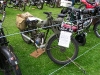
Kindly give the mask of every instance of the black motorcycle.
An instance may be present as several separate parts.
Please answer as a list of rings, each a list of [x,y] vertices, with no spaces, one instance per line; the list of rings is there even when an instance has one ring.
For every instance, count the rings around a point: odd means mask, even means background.
[[[7,3],[7,7],[10,8],[16,8],[22,11],[25,11],[26,3],[26,1],[20,0],[8,0]],[[17,1],[19,2],[16,2]]]
[[[30,8],[31,6],[35,6],[39,9],[42,9],[44,4],[44,0],[30,0],[29,3]]]
[[[11,45],[9,45],[9,42],[8,42],[3,29],[2,24],[4,20],[5,16],[5,11],[2,12],[3,16],[2,14],[2,19],[0,21],[0,75],[1,75],[1,71],[3,74],[4,75],[22,75],[21,72],[21,71],[18,64],[18,59],[15,54],[14,55],[13,49]],[[0,15],[1,17],[1,12]]]
[[[52,8],[54,8],[56,3],[56,0],[45,0],[46,5]]]

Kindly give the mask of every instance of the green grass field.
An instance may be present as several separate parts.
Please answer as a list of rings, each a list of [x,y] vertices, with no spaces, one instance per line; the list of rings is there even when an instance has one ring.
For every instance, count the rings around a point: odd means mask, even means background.
[[[6,38],[9,40],[9,44],[13,45],[14,51],[19,59],[19,65],[21,69],[22,74],[25,75],[84,75],[84,74],[82,70],[83,69],[86,71],[86,75],[100,75],[100,53],[99,55],[100,49],[100,38],[97,38],[94,33],[92,29],[93,25],[92,27],[91,25],[90,32],[87,32],[87,34],[86,41],[87,39],[85,46],[80,46],[79,48],[79,52],[78,56],[75,61],[75,63],[79,64],[78,68],[77,65],[73,63],[67,64],[69,65],[64,65],[64,66],[56,64],[50,60],[46,53],[42,54],[40,57],[36,58],[35,58],[29,55],[34,51],[35,51],[35,47],[34,46],[30,44],[26,44],[22,39],[18,29],[16,26],[16,15],[19,14],[24,13],[22,12],[21,11],[10,8],[6,8],[6,17],[4,22],[3,25],[5,32],[6,35],[10,35]],[[50,8],[47,6],[43,6],[45,7],[41,10],[38,9],[34,6],[35,9],[33,11],[31,7],[30,9],[27,7],[25,12],[29,12],[34,16],[38,17],[42,19],[46,19],[46,17],[43,13],[44,11],[48,11],[52,12],[53,16],[56,17],[58,13],[60,13],[61,8]],[[81,67],[82,69],[80,69]]]

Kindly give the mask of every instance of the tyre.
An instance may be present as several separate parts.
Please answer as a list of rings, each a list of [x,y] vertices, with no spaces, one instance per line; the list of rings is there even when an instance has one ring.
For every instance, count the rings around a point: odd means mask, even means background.
[[[99,38],[100,38],[100,21],[98,22],[95,24],[94,25],[94,29],[93,27],[95,35]]]
[[[36,6],[38,9],[42,9],[44,4],[44,1],[42,0],[38,0]]]
[[[3,75],[22,75],[21,72],[20,68],[18,64],[14,65],[13,65],[8,61],[8,57],[7,59],[5,54],[4,56],[4,54],[0,52],[0,67],[1,71],[5,74]],[[15,60],[14,62],[16,62]]]
[[[54,8],[55,6],[55,0],[50,0],[49,7]]]
[[[31,37],[31,33],[30,32],[20,31],[25,33],[21,33],[21,36],[25,43],[26,42],[28,44],[32,43],[30,40],[25,37],[26,36]],[[25,35],[25,36],[24,37],[24,35]]]
[[[8,0],[7,3],[7,7],[9,8],[13,8],[14,4],[11,0]]]
[[[78,35],[76,35],[75,38],[79,45],[84,46],[86,43],[86,38],[84,33]]]
[[[59,35],[60,34],[56,34],[52,36],[47,43],[46,47],[46,51],[48,56],[54,63],[58,64],[63,65],[67,64],[71,62],[71,60],[73,60],[77,57],[78,53],[78,48],[79,50],[78,45],[76,41],[72,36],[71,39],[71,40],[69,48],[66,48],[58,45]]]
[[[19,10],[24,11],[25,11],[26,3],[22,1],[23,2],[19,3]]]

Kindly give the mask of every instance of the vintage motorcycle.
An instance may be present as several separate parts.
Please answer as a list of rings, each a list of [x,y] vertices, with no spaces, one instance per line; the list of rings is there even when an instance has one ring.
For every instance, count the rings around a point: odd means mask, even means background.
[[[81,0],[82,5],[79,6],[79,9],[82,9],[93,10],[94,14],[93,12],[93,16],[94,16],[96,17],[92,18],[92,22],[94,26],[93,27],[94,32],[96,36],[100,38],[100,30],[99,32],[100,26],[100,18],[99,20],[100,14],[100,7],[98,3],[94,2],[90,2],[86,0]],[[87,16],[86,14],[85,16]]]
[[[21,71],[19,66],[18,59],[13,50],[13,48],[10,44],[9,46],[9,43],[5,35],[2,25],[4,21],[5,17],[5,13],[6,14],[4,10],[2,13],[2,19],[0,21],[0,72],[1,70],[0,75],[1,73],[1,72],[5,75],[22,75]],[[1,17],[1,12],[0,15]]]
[[[43,9],[44,1],[45,0],[29,0],[29,7],[35,6],[39,9]]]

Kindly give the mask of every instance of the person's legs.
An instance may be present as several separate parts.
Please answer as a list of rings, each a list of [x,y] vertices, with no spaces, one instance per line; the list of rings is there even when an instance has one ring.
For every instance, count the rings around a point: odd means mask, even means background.
[[[75,0],[72,0],[72,6],[74,6],[75,2]]]
[[[62,0],[56,0],[56,7],[60,7],[60,1]]]

